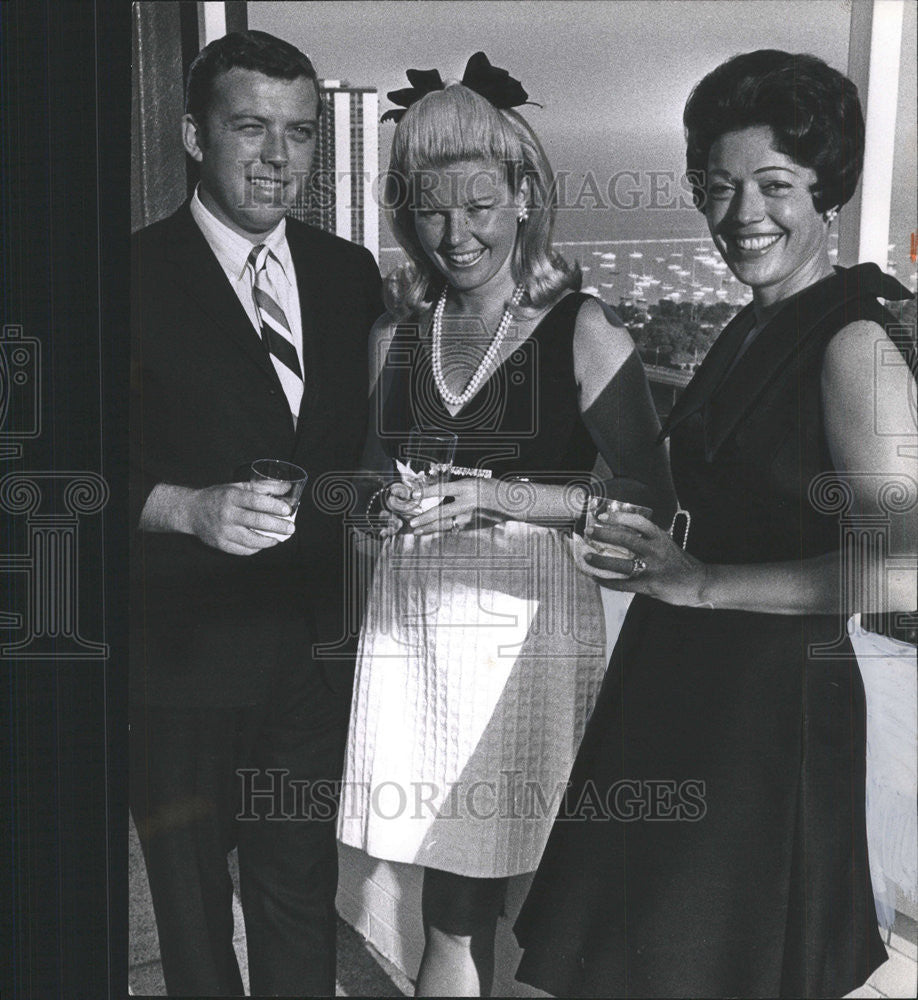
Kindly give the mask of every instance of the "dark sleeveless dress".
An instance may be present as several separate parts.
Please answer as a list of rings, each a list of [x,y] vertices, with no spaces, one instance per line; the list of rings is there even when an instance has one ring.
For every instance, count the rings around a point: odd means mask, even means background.
[[[486,381],[478,393],[455,417],[448,412],[434,384],[428,331],[412,324],[398,326],[382,372],[386,387],[380,438],[391,458],[396,458],[412,427],[430,431],[453,431],[458,437],[455,465],[492,469],[494,477],[517,475],[556,483],[589,476],[598,450],[580,416],[573,365],[573,331],[579,309],[588,296],[574,292],[562,298],[542,319],[532,333]]]
[[[865,820],[865,707],[862,681],[841,616],[785,615],[671,606],[639,594],[631,605],[571,776],[572,782],[515,930],[525,953],[516,978],[559,996],[841,997],[864,982],[886,956],[877,926],[868,865]],[[902,299],[909,293],[872,264],[837,272],[788,301],[730,368],[754,320],[748,306],[724,330],[670,416],[671,462],[680,501],[693,515],[688,550],[705,562],[740,564],[801,560],[840,549],[840,499],[823,427],[819,384],[823,352],[834,333],[856,318],[884,319],[875,297]]]
[[[523,520],[531,488],[520,482],[515,490],[522,518],[452,533],[397,536],[384,542],[369,595],[358,653],[338,834],[341,841],[377,857],[478,877],[500,877],[535,871],[605,669],[603,612],[597,583],[576,569],[561,528]],[[598,449],[580,417],[573,365],[573,336],[577,312],[587,296],[571,293],[559,301],[457,416],[449,416],[433,383],[428,332],[408,325],[399,327],[387,354],[385,403],[378,433],[391,456],[396,458],[410,428],[454,431],[459,436],[455,465],[490,469],[495,476],[514,475],[548,483],[588,482]],[[534,801],[536,788],[545,792],[547,806]]]

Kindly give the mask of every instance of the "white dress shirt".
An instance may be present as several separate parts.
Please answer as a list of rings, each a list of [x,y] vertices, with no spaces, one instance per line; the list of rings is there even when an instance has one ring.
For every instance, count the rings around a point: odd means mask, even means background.
[[[286,316],[301,369],[304,373],[301,311],[295,272],[286,236],[286,219],[282,219],[270,233],[256,244],[235,232],[218,219],[203,203],[197,187],[190,203],[190,209],[193,217],[215,255],[256,332],[261,336],[261,323],[253,295],[253,275],[247,261],[254,245],[267,245],[270,250],[265,266],[270,280],[277,294],[278,303]]]

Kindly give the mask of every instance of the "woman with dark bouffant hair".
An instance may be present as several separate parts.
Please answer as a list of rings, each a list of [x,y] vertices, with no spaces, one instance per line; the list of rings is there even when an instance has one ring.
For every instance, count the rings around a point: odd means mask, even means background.
[[[636,573],[612,574],[593,567],[588,541],[580,549],[580,565],[616,590],[635,593],[571,776],[572,781],[515,931],[525,951],[517,977],[557,996],[841,997],[861,985],[886,958],[872,898],[865,825],[865,694],[845,624],[854,612],[887,614],[915,608],[915,571],[883,564],[886,551],[915,564],[918,474],[912,453],[914,377],[885,329],[890,318],[877,299],[903,300],[910,294],[874,264],[838,269],[829,262],[829,232],[838,210],[853,194],[863,162],[864,126],[855,85],[816,57],[768,50],[736,56],[700,81],[685,107],[688,172],[715,244],[733,274],[752,289],[752,301],[725,328],[665,422],[677,495],[691,519],[684,547],[638,514],[613,514],[608,539],[634,553]]]
[[[444,86],[437,72],[408,71],[416,87],[389,96],[408,106],[396,127],[386,193],[396,232],[410,262],[388,282],[388,311],[375,326],[371,355],[373,393],[366,467],[384,470],[409,462],[419,435],[458,438],[452,476],[418,477],[411,497],[398,482],[379,497],[408,522],[384,540],[370,591],[359,647],[339,828],[341,840],[373,856],[423,867],[422,914],[426,942],[417,980],[418,996],[490,994],[495,930],[509,876],[535,871],[605,668],[603,612],[598,584],[574,565],[568,535],[584,508],[598,454],[609,493],[648,506],[668,525],[675,507],[666,455],[640,359],[622,323],[595,298],[579,292],[580,273],[551,250],[555,197],[549,164],[529,124],[513,109],[527,99],[520,85],[478,52],[469,62],[463,82]]]

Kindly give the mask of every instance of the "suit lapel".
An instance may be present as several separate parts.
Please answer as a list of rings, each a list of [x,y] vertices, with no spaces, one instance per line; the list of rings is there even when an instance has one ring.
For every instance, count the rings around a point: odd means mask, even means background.
[[[297,423],[297,436],[300,436],[317,401],[322,351],[320,332],[322,328],[322,312],[327,306],[330,289],[321,287],[323,271],[322,263],[308,237],[288,227],[287,236],[295,271],[300,304],[304,370],[304,391]]]
[[[169,256],[177,266],[177,280],[184,285],[188,298],[194,301],[210,318],[279,388],[280,382],[260,336],[254,328],[227,277],[193,218],[187,204],[175,215],[175,225],[168,249]]]

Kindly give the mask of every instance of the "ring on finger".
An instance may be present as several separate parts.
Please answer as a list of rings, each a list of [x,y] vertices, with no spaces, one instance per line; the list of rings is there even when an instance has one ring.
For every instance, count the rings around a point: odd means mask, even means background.
[[[632,561],[632,569],[629,575],[632,577],[637,577],[646,571],[647,567],[645,560],[639,557],[634,557]]]

